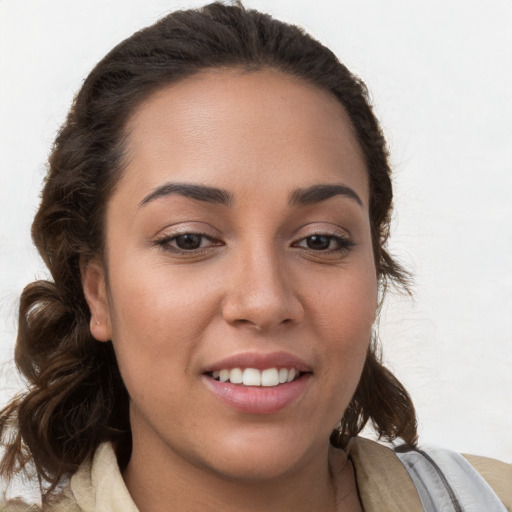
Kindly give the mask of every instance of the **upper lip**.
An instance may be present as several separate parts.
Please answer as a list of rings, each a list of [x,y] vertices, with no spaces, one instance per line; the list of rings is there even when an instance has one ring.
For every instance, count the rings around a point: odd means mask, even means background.
[[[244,368],[253,368],[261,370],[269,368],[294,368],[302,372],[312,372],[311,366],[298,357],[289,353],[280,351],[281,352],[264,353],[248,352],[237,354],[227,357],[215,362],[207,367],[204,373],[223,370],[223,369]]]

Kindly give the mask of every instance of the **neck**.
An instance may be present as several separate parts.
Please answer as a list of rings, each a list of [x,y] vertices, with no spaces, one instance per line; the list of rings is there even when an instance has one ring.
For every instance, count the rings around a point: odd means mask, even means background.
[[[297,469],[286,474],[270,478],[236,478],[224,475],[219,471],[192,463],[163,446],[157,449],[138,443],[134,441],[134,446],[131,458],[123,476],[132,497],[140,512],[154,512],[168,509],[169,505],[176,511],[213,510],[222,510],[226,512],[238,512],[242,510],[248,512],[264,510],[270,512],[286,510],[332,512],[336,510],[354,510],[347,507],[340,508],[339,498],[336,506],[336,487],[343,485],[342,502],[352,495],[350,481],[353,477],[353,472],[337,471],[336,480],[346,473],[346,485],[339,480],[335,485],[328,461],[328,445],[323,455],[298,465]]]

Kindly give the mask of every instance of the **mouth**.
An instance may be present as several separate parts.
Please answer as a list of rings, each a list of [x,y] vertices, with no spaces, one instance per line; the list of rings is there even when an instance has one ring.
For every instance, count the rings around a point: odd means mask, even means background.
[[[306,394],[311,385],[313,374],[313,368],[305,361],[291,354],[284,352],[277,352],[264,354],[260,353],[249,352],[237,354],[213,363],[203,371],[203,378],[207,387],[221,403],[233,410],[246,414],[273,414],[286,409],[301,400]]]
[[[221,382],[228,382],[235,385],[255,387],[275,387],[292,382],[298,379],[305,373],[294,367],[289,368],[283,367],[274,367],[262,369],[250,368],[229,368],[207,372],[206,375],[216,381]]]

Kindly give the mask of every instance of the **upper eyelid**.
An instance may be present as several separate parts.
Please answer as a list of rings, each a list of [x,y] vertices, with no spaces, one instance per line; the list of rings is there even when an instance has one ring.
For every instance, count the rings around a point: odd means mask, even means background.
[[[199,235],[211,240],[223,241],[227,238],[233,240],[236,235],[232,233],[226,237],[226,233],[224,233],[208,222],[195,220],[179,222],[167,226],[151,237],[154,241],[166,239],[173,239],[183,235],[190,234]],[[294,230],[294,233],[282,233],[277,237],[283,241],[287,238],[293,243],[311,236],[322,236],[337,237],[347,241],[353,241],[352,234],[347,228],[332,222],[317,221],[308,223]]]
[[[208,223],[197,221],[189,221],[185,222],[179,222],[175,224],[166,226],[162,229],[159,229],[157,233],[153,236],[154,239],[163,238],[172,238],[187,234],[196,234],[211,238],[215,238],[220,236],[219,231],[210,224]]]
[[[173,239],[181,237],[179,236],[192,235],[196,235],[204,237],[210,239],[215,239],[215,236],[198,230],[185,230],[177,232],[169,233],[164,233],[155,236],[155,240],[162,239]]]
[[[352,234],[346,229],[334,224],[329,224],[329,227],[325,227],[325,223],[323,226],[316,226],[312,227],[311,225],[304,226],[296,231],[294,238],[296,240],[307,238],[311,236],[328,236],[341,238],[345,240],[352,240]]]
[[[341,233],[349,233],[349,229],[345,226],[346,222],[341,222],[340,220],[336,220],[318,219],[303,224],[294,232],[299,233],[303,231],[307,232],[328,234]]]

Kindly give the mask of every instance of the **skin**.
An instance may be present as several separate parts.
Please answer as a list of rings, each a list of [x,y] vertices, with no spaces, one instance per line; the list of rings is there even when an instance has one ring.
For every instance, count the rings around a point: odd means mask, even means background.
[[[92,313],[91,332],[98,341],[112,341],[131,401],[130,417],[133,435],[133,455],[123,475],[140,512],[163,510],[172,502],[174,510],[333,510],[336,491],[328,470],[329,435],[346,408],[357,386],[368,346],[377,303],[377,283],[370,232],[368,182],[364,160],[343,107],[327,93],[293,77],[272,70],[254,71],[225,70],[203,73],[158,91],[142,104],[130,120],[127,166],[108,205],[106,216],[106,262],[92,261],[83,272],[84,290]],[[204,369],[215,360],[246,352],[266,353],[281,350],[307,361],[311,371],[303,392],[292,404],[272,414],[250,414],[233,409],[218,399],[205,384]],[[141,204],[157,188],[169,182],[205,185],[226,190],[233,198],[228,206],[174,194],[163,194]],[[288,201],[295,190],[320,184],[336,184],[351,188],[360,201],[342,194],[309,204],[293,205]],[[347,466],[338,498],[340,510],[359,509],[353,472]],[[179,251],[177,236],[186,233],[203,233],[198,250]],[[326,246],[311,245],[313,235],[325,235]]]

